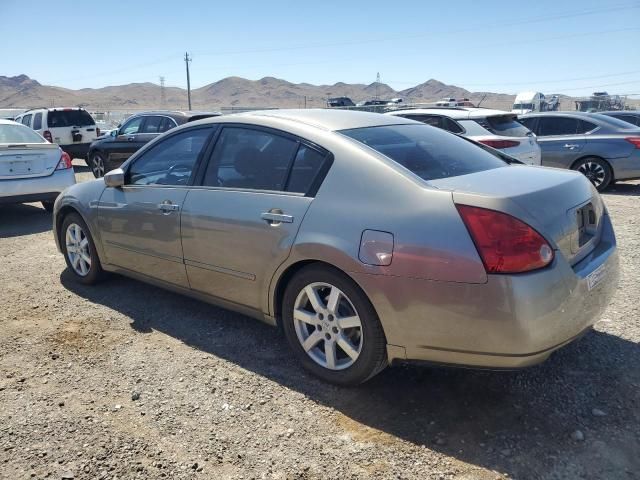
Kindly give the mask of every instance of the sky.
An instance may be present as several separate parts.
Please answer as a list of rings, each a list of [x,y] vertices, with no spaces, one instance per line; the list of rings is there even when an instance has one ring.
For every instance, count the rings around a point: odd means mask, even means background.
[[[91,2],[63,0],[0,0],[0,75],[26,74],[44,84],[76,89],[139,82],[158,82],[163,75],[167,86],[186,87],[184,52],[191,54],[191,87],[197,88],[232,75],[255,80],[267,76],[314,84],[353,83],[373,83],[377,76],[396,90],[408,88],[432,78],[475,91],[514,93],[529,90],[578,96],[601,90],[621,94],[640,94],[640,1],[551,0],[525,1],[520,0],[392,1],[263,1],[149,0]]]

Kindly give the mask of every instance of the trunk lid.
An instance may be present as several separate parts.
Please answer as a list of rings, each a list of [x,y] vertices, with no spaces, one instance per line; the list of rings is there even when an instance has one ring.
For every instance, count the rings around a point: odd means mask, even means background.
[[[41,177],[51,175],[59,163],[61,156],[60,148],[56,145],[47,143],[30,144],[0,144],[0,180]]]
[[[604,215],[604,205],[598,193],[584,176],[576,172],[558,169],[518,166],[513,166],[493,169],[466,175],[429,181],[429,184],[437,188],[452,191],[454,202],[500,211],[511,215],[527,223],[545,237],[555,249],[563,255],[572,266],[592,251],[600,240],[602,215]]]

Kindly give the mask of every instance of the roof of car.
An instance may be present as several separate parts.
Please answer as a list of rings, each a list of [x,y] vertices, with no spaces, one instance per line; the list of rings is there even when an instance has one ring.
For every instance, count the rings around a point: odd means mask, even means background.
[[[548,112],[533,112],[521,115],[518,116],[521,117],[547,116],[570,116],[578,118],[589,118],[593,116],[593,113],[578,111],[550,111],[552,112],[546,111]]]
[[[608,115],[620,114],[623,115],[633,115],[640,116],[640,110],[616,110],[612,111],[604,111],[596,112],[596,113]]]
[[[400,116],[410,114],[428,114],[446,116],[455,119],[482,118],[489,116],[504,115],[514,115],[512,113],[500,110],[476,107],[453,107],[449,108],[424,108],[397,110],[386,113],[389,115],[398,115]]]
[[[281,119],[313,126],[324,130],[333,131],[378,126],[404,124],[414,124],[415,122],[411,120],[387,116],[376,113],[337,109],[283,109],[246,112],[230,115],[216,121],[224,121],[225,118],[229,119],[248,118],[255,117]]]
[[[163,115],[173,117],[191,117],[204,115],[215,116],[220,116],[222,112],[216,111],[185,111],[163,110],[153,110],[147,111],[137,112],[131,116],[150,115]]]

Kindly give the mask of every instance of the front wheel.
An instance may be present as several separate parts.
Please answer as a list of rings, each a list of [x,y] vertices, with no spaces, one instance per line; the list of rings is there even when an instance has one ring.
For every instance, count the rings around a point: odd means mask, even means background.
[[[105,173],[105,159],[102,153],[95,152],[90,155],[89,165],[95,178],[99,178],[104,177]]]
[[[608,187],[612,181],[612,177],[613,177],[611,169],[608,163],[599,158],[593,157],[589,157],[579,160],[573,167],[573,169],[578,171],[587,177],[598,191],[602,191]]]
[[[64,218],[60,232],[60,237],[62,249],[67,266],[74,275],[75,280],[84,284],[96,284],[104,274],[97,253],[95,245],[88,228],[86,224],[79,214],[75,213],[71,213]]]
[[[283,301],[282,318],[285,335],[296,356],[307,370],[326,381],[347,386],[360,384],[380,372],[387,365],[386,339],[375,310],[362,290],[344,274],[328,267],[312,266],[304,269],[293,277],[286,289]]]

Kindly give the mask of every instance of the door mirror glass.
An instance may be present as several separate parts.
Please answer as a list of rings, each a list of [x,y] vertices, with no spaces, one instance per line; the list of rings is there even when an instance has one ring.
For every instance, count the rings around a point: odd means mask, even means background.
[[[118,129],[115,129],[111,131],[110,134],[111,137],[116,137],[118,134]]]
[[[104,177],[104,182],[107,187],[118,188],[124,186],[124,179],[125,175],[123,170],[120,168],[107,172]]]

